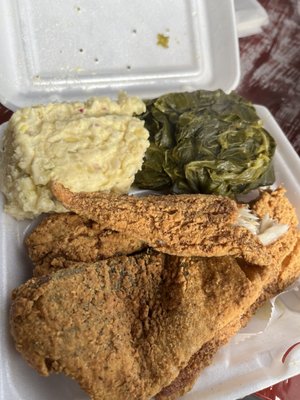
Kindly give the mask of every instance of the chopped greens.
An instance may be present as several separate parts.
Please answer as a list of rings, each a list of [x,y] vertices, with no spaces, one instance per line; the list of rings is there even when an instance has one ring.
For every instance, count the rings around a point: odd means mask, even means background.
[[[156,99],[146,101],[147,109],[145,113],[140,116],[145,122],[145,127],[149,130],[151,144],[146,153],[142,169],[136,174],[135,185],[143,189],[161,190],[166,189],[178,193],[214,193],[233,197],[238,194],[245,193],[260,186],[271,185],[274,181],[274,173],[272,165],[272,160],[276,146],[274,140],[263,127],[261,122],[252,104],[234,93],[226,94],[221,90],[211,91],[200,90],[194,92],[172,93],[164,95]]]

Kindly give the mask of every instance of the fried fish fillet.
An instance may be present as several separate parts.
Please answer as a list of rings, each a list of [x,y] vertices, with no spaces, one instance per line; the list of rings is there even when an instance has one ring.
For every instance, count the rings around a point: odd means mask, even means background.
[[[161,390],[155,397],[158,400],[174,400],[191,390],[195,382],[198,378],[203,369],[210,365],[217,351],[231,339],[241,328],[245,326],[258,308],[267,300],[283,291],[288,286],[294,282],[300,275],[300,235],[299,233],[297,243],[291,254],[288,255],[284,260],[278,275],[274,274],[274,279],[267,279],[265,284],[259,297],[251,306],[244,315],[239,316],[215,334],[214,338],[203,345],[200,350],[195,353],[190,359],[186,367],[181,370],[179,374],[173,382]]]
[[[188,391],[192,386],[199,373],[206,366],[211,362],[213,356],[220,346],[228,341],[248,320],[259,305],[267,298],[281,290],[289,283],[295,280],[295,277],[300,274],[300,267],[299,263],[300,253],[300,246],[299,233],[296,229],[297,221],[295,211],[285,196],[283,188],[273,192],[264,192],[259,200],[254,203],[253,207],[258,215],[263,216],[267,213],[273,218],[280,222],[289,224],[290,228],[286,235],[268,246],[268,251],[273,254],[273,260],[276,260],[277,264],[270,264],[265,268],[259,268],[247,265],[244,260],[228,257],[205,259],[207,258],[184,258],[160,255],[163,259],[163,268],[152,269],[150,273],[146,272],[143,289],[147,288],[147,293],[145,298],[141,297],[146,308],[137,311],[137,303],[132,308],[132,298],[128,303],[126,298],[128,290],[136,280],[136,272],[131,271],[131,267],[128,268],[132,273],[128,282],[124,285],[124,275],[126,280],[130,276],[127,276],[128,266],[126,261],[132,258],[124,258],[125,273],[120,271],[120,277],[119,278],[112,260],[107,260],[104,270],[108,268],[109,270],[113,269],[114,278],[123,281],[115,286],[122,292],[121,298],[126,302],[126,311],[129,313],[124,317],[126,321],[129,315],[134,327],[140,324],[139,333],[140,341],[136,341],[132,344],[126,335],[123,335],[124,321],[118,321],[119,317],[117,310],[116,315],[112,313],[113,323],[108,325],[111,329],[109,333],[105,337],[111,341],[111,335],[115,332],[120,332],[121,336],[127,338],[124,343],[117,342],[120,346],[125,345],[124,349],[121,349],[119,355],[125,351],[124,355],[133,354],[139,354],[138,358],[133,357],[134,361],[128,364],[134,366],[134,370],[133,375],[124,370],[122,360],[117,360],[117,354],[113,361],[110,371],[114,374],[119,371],[117,375],[120,380],[115,380],[115,375],[103,375],[103,371],[99,374],[97,369],[92,370],[90,375],[86,366],[89,362],[89,356],[84,351],[78,355],[79,360],[77,366],[79,368],[76,373],[76,368],[71,365],[71,354],[75,351],[70,345],[65,355],[62,350],[62,343],[57,344],[55,333],[59,332],[59,337],[63,338],[69,334],[60,328],[60,323],[56,326],[56,330],[51,331],[51,318],[48,320],[48,309],[50,301],[50,293],[52,290],[56,303],[60,297],[69,304],[70,300],[66,294],[62,296],[50,287],[46,286],[53,279],[59,282],[58,291],[64,292],[60,286],[61,280],[66,279],[67,288],[69,284],[68,279],[72,280],[79,275],[79,281],[86,281],[86,274],[89,275],[93,268],[98,268],[98,275],[104,272],[102,262],[95,264],[85,265],[79,264],[74,261],[78,255],[74,254],[73,259],[65,253],[62,259],[61,265],[57,265],[57,268],[67,268],[66,270],[55,273],[50,277],[44,277],[39,280],[34,280],[26,287],[20,289],[15,292],[15,299],[11,314],[12,316],[12,330],[17,343],[17,347],[28,361],[32,365],[42,373],[47,374],[51,372],[64,372],[69,375],[78,380],[82,387],[95,399],[102,398],[122,399],[131,398],[143,399],[149,392],[149,397],[156,394],[157,399],[174,399]],[[214,306],[213,301],[209,302],[205,296],[215,298],[218,304],[218,294],[220,297],[220,289],[226,280],[218,278],[220,273],[218,266],[223,268],[225,272],[229,266],[228,277],[232,271],[232,265],[238,267],[244,278],[240,282],[246,279],[248,291],[251,286],[250,292],[248,306],[243,302],[239,304],[235,303],[235,307],[240,307],[238,311],[234,310],[235,317],[227,319],[227,323],[222,322],[214,328],[210,325],[211,332],[206,337],[212,336],[206,342],[204,338],[205,329],[201,331],[201,340],[197,343],[203,343],[186,359],[185,357],[187,352],[183,349],[181,353],[181,359],[177,353],[177,346],[182,346],[182,338],[179,333],[181,329],[190,329],[197,328],[191,319],[190,324],[184,325],[180,328],[180,318],[182,318],[184,313],[183,306],[186,300],[182,300],[184,297],[182,289],[178,297],[178,292],[174,293],[174,281],[175,286],[185,281],[185,286],[190,286],[190,276],[183,273],[184,278],[178,278],[177,264],[183,262],[186,268],[191,263],[202,265],[199,271],[206,276],[206,284],[202,285],[201,290],[194,296],[194,292],[190,292],[191,300],[195,301],[204,300],[208,308],[203,322],[206,323],[207,313],[211,311],[209,307]],[[145,373],[147,368],[143,368],[145,360],[148,359],[148,353],[144,350],[144,346],[143,339],[148,350],[155,361],[155,354],[158,360],[159,351],[161,358],[167,357],[167,361],[163,363],[160,370],[157,366],[149,373]],[[36,337],[36,332],[32,332],[30,326],[35,330],[38,325],[38,335],[42,335],[42,332],[50,333],[51,342],[58,351],[58,359],[53,356],[56,351],[49,349],[49,343],[46,345],[40,342],[40,337]],[[169,307],[167,314],[173,310],[172,318],[177,322],[173,323],[175,332],[172,337],[166,326],[163,320]],[[162,299],[161,291],[168,295],[169,306],[167,308],[165,302],[160,300],[159,305],[155,309],[164,310],[163,312],[153,313],[153,304],[155,304],[155,295]],[[123,390],[118,391],[112,386],[119,383],[121,379],[127,385],[133,384],[128,392],[128,397],[124,396]],[[22,319],[22,307],[24,307],[30,315],[31,311],[27,310],[29,303],[36,316],[31,319],[31,316]],[[29,331],[30,342],[35,341],[39,343],[39,348],[35,348],[33,343],[23,342],[20,338],[25,330],[26,335]],[[81,338],[81,332],[85,332],[83,336],[86,338],[87,334],[83,327],[78,328],[76,324],[72,323],[71,324]],[[105,380],[103,388],[96,382],[92,381],[91,375],[99,377]],[[155,326],[163,338],[156,336],[154,340],[151,331],[151,326]],[[111,281],[107,292],[106,293],[104,303],[111,298]],[[77,316],[81,311],[73,305],[75,311],[74,315],[77,323],[81,320]],[[176,362],[169,354],[165,354],[162,348],[167,352],[171,348],[176,357]],[[149,283],[155,293],[154,297],[150,296],[152,300],[149,303]],[[103,398],[102,392],[100,397],[98,390],[102,391],[107,382],[110,382],[111,388],[106,387]],[[162,274],[153,286],[151,283],[155,277],[156,273]],[[36,323],[37,315],[42,309],[42,320]],[[164,288],[166,276],[170,281],[168,289]],[[151,349],[151,345],[158,343],[157,353]],[[93,349],[99,349],[99,343],[93,343],[93,336],[89,338],[95,346]],[[135,387],[136,384],[142,388],[146,388],[146,393],[144,389],[140,393]],[[159,323],[151,320],[163,314],[162,319],[159,319]],[[130,329],[131,334],[135,338],[136,332],[136,328]],[[88,314],[90,306],[88,301],[84,303]],[[169,345],[167,350],[163,342],[164,339],[169,341]],[[109,311],[102,310],[103,314],[99,318],[105,319],[105,313]],[[61,315],[58,320],[67,319],[67,315]],[[191,344],[196,348],[197,339],[194,339]],[[92,316],[93,321],[97,320],[96,311]],[[212,321],[223,318],[216,317],[213,313]],[[118,352],[118,347],[113,343],[112,348]],[[119,322],[121,326],[115,330],[115,324]],[[160,256],[155,253],[148,253],[147,256],[152,255]],[[222,289],[227,290],[228,281]],[[133,256],[142,259],[145,255]],[[140,288],[136,290],[142,293],[140,285],[135,285]],[[37,297],[36,294],[42,287],[43,289]],[[73,295],[76,293],[75,284],[73,281],[74,286]],[[45,266],[51,257],[45,259]],[[73,337],[73,347],[77,339]],[[79,343],[80,348],[84,347],[80,341]],[[39,330],[41,321],[43,329]],[[81,284],[77,287],[81,292]],[[188,308],[188,313],[193,311]],[[139,295],[134,298],[137,301]],[[144,332],[150,332],[149,336]],[[106,364],[101,365],[104,369]],[[199,329],[194,332],[198,334]],[[21,309],[18,308],[21,302]],[[147,275],[151,275],[151,280]],[[236,279],[233,274],[232,279]],[[133,308],[135,310],[132,317]],[[179,317],[175,314],[179,312]],[[169,370],[173,370],[171,375]],[[51,273],[52,268],[48,269]],[[81,297],[79,301],[83,302]],[[136,316],[136,322],[133,322]],[[59,223],[57,227],[59,231]],[[64,304],[61,308],[65,308]],[[143,350],[139,350],[142,346]],[[173,374],[173,378],[169,377]],[[200,318],[203,318],[202,313]],[[62,218],[61,222],[64,223]]]
[[[253,205],[253,207],[259,216],[269,215],[278,222],[289,224],[291,228],[287,234],[269,246],[269,251],[273,253],[274,257],[279,262],[278,269],[271,266],[256,271],[261,275],[262,283],[262,291],[260,295],[243,316],[237,318],[231,322],[217,333],[213,339],[202,346],[203,347],[192,356],[187,366],[181,370],[177,378],[169,385],[162,390],[156,397],[159,400],[169,400],[176,399],[190,390],[201,371],[210,364],[215,354],[220,347],[229,341],[232,336],[237,333],[239,329],[245,325],[260,305],[269,298],[279,293],[296,280],[300,275],[300,233],[297,229],[298,222],[296,214],[294,209],[285,195],[285,191],[282,187],[273,192],[267,191],[262,193],[260,197]],[[250,269],[244,264],[243,269],[246,273],[251,274],[253,270],[253,265]]]
[[[63,267],[66,260],[72,261],[93,262],[118,255],[127,255],[141,250],[146,247],[143,242],[128,235],[104,229],[98,223],[71,213],[64,213],[60,214],[53,214],[47,217],[26,237],[25,242],[29,256],[33,262],[34,266],[34,276],[38,276],[47,274]]]
[[[95,400],[120,400],[149,399],[174,380],[196,352],[228,324],[247,311],[261,292],[262,282],[260,274],[254,269],[250,280],[234,257],[208,258],[171,256],[150,251],[136,255],[116,257],[90,264],[72,263],[72,267],[38,278],[33,278],[14,291],[10,317],[11,330],[17,349],[34,369],[43,375],[61,372],[77,380],[83,389]]]
[[[241,256],[250,263],[264,266],[279,263],[260,241],[256,235],[244,227],[239,225],[239,207],[236,202],[226,197],[210,195],[175,195],[139,197],[102,193],[73,193],[55,181],[52,186],[52,190],[57,199],[62,202],[64,206],[80,215],[91,219],[110,229],[125,233],[141,240],[153,248],[164,253],[185,256],[200,256],[205,257],[230,255]]]

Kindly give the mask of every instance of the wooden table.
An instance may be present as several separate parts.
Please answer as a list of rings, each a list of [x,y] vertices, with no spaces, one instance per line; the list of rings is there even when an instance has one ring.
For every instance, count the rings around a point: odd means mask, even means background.
[[[243,95],[254,103],[264,105],[269,109],[296,150],[300,155],[300,46],[300,28],[299,7],[297,0],[259,0],[267,11],[270,19],[269,25],[264,28],[262,33],[245,38],[240,39],[241,65],[242,75],[240,84],[237,90],[239,94]],[[281,400],[300,400],[300,374],[299,376],[267,389],[260,394],[263,398],[275,400],[276,396]],[[0,123],[7,121],[12,113],[0,104]]]
[[[270,23],[263,29],[263,33],[240,39],[241,71],[242,75],[240,84],[237,90],[239,94],[243,95],[254,103],[264,105],[269,109],[296,150],[300,155],[300,9],[299,0],[259,0],[268,12]]]
[[[271,112],[300,156],[300,8],[299,0],[259,0],[269,14],[270,24],[264,28],[261,34],[240,39],[241,68],[242,76],[240,84],[237,90],[239,94],[246,97],[254,103],[266,106]],[[280,383],[257,394],[261,398],[268,400],[300,400],[300,374],[298,376]]]

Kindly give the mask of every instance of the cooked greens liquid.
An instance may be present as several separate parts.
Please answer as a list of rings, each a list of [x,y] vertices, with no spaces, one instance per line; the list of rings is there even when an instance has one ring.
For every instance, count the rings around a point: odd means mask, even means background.
[[[272,160],[276,146],[274,140],[263,127],[261,122],[252,104],[234,93],[226,95],[222,90],[210,91],[200,90],[194,92],[172,93],[164,95],[156,99],[146,101],[147,109],[141,117],[145,122],[145,127],[149,130],[151,144],[146,153],[142,169],[136,174],[135,185],[143,189],[161,190],[166,189],[178,193],[214,193],[233,197],[238,194],[245,193],[260,186],[270,185],[275,181]]]

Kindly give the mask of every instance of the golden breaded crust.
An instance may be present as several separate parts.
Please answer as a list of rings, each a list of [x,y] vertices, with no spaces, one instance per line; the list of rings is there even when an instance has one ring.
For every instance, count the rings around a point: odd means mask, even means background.
[[[170,256],[153,252],[138,255],[117,257],[84,266],[73,263],[71,267],[40,278],[33,278],[15,291],[10,316],[12,333],[18,350],[29,363],[43,375],[53,372],[62,372],[77,380],[82,387],[94,400],[117,399],[148,399],[173,381],[192,356],[219,331],[230,322],[245,312],[257,297],[261,289],[260,276],[250,281],[233,257],[211,258],[190,258]]]
[[[263,269],[248,265],[242,260],[238,261],[250,280],[256,279],[256,274],[259,273],[262,281],[262,291],[257,299],[242,316],[238,317],[217,333],[215,337],[210,341],[203,345],[201,349],[192,356],[187,366],[181,370],[176,379],[156,396],[156,400],[174,400],[188,392],[192,387],[202,370],[212,362],[213,357],[220,347],[228,342],[232,336],[236,334],[241,327],[245,326],[258,308],[268,299],[279,293],[296,280],[300,275],[300,233],[295,227],[298,223],[295,210],[288,200],[285,196],[285,190],[281,188],[273,192],[263,192],[260,198],[254,203],[253,207],[259,216],[263,217],[267,213],[274,219],[281,223],[288,223],[292,227],[286,235],[268,247],[268,251],[272,252],[274,259],[278,264],[274,266],[269,266]]]
[[[293,282],[295,281],[295,277],[296,277],[300,276],[300,233],[298,230],[297,235],[298,239],[293,250],[284,260],[282,264],[282,266],[279,277],[279,281],[278,283],[282,291],[287,285],[294,283]]]
[[[93,262],[118,255],[127,255],[142,250],[146,246],[139,240],[131,237],[125,234],[112,231],[107,229],[103,229],[99,224],[90,220],[71,213],[64,213],[60,214],[53,214],[45,218],[26,238],[25,243],[29,255],[35,266],[34,271],[34,276],[40,276],[54,271],[63,268],[65,261],[72,261]]]
[[[52,275],[32,280],[15,291],[11,315],[11,325],[17,348],[32,366],[41,373],[62,372],[76,379],[93,399],[146,399],[155,395],[157,399],[174,399],[190,390],[202,369],[211,362],[216,351],[232,337],[248,320],[265,300],[280,291],[300,275],[300,235],[296,227],[297,220],[295,212],[281,188],[273,192],[264,192],[252,206],[256,213],[262,217],[267,213],[278,222],[291,225],[289,231],[269,246],[261,246],[246,229],[238,227],[233,223],[235,210],[226,207],[228,200],[186,196],[189,200],[188,209],[175,196],[152,197],[140,200],[131,197],[100,194],[74,194],[58,185],[59,190],[84,217],[71,214],[47,218],[28,239],[32,258],[37,264],[36,274],[52,272]],[[136,238],[146,234],[148,243],[155,243],[157,248],[165,248],[165,243],[154,241],[160,225],[176,252],[184,245],[190,252],[195,239],[189,236],[186,243],[177,228],[176,223],[185,233],[194,231],[194,222],[200,226],[203,237],[200,242],[207,255],[226,251],[244,258],[237,258],[230,256],[205,258],[168,256],[151,251],[128,257],[118,257],[93,263],[104,255],[113,255],[123,248],[119,239],[123,234],[126,252],[128,248],[128,232]],[[132,239],[133,247],[145,244],[139,239]],[[102,227],[120,227],[121,234]],[[104,236],[107,247],[97,244]],[[90,207],[90,201],[98,203],[96,208]],[[86,220],[92,216],[97,222]],[[176,248],[176,240],[182,240]],[[101,328],[101,336],[95,329]],[[198,215],[195,207],[203,213]],[[266,254],[262,260],[262,251]]]
[[[111,229],[131,235],[141,240],[158,251],[181,256],[199,256],[206,257],[230,255],[242,256],[249,262],[261,265],[269,265],[272,261],[272,255],[265,248],[255,235],[245,228],[237,225],[238,221],[238,206],[236,202],[226,197],[210,195],[180,195],[152,196],[140,197],[102,193],[73,193],[57,182],[52,184],[52,190],[57,199],[61,201],[65,207],[81,215],[89,218]]]
[[[251,207],[256,213],[256,214],[262,218],[264,215],[269,214],[271,218],[281,223],[287,224],[292,227],[297,227],[298,221],[295,208],[290,202],[286,196],[286,190],[282,187],[280,187],[275,190],[271,191],[265,191],[261,192],[259,199],[253,203]]]
[[[214,338],[203,345],[200,350],[195,353],[191,358],[187,366],[181,370],[179,374],[171,384],[161,390],[161,392],[154,397],[158,400],[175,400],[189,391],[193,386],[199,375],[205,367],[211,364],[216,353],[220,347],[224,345],[243,327],[248,323],[250,319],[260,306],[267,300],[283,291],[288,286],[294,282],[300,275],[300,233],[299,238],[291,254],[286,257],[281,266],[279,276],[274,273],[273,279],[268,281],[263,288],[261,293],[257,299],[242,316],[239,316],[218,332],[216,334]]]
[[[282,236],[273,243],[265,247],[266,252],[270,254],[272,265],[280,266],[285,258],[293,253],[298,240],[299,231],[297,227],[298,225],[298,221],[296,211],[294,207],[286,196],[286,190],[280,186],[279,188],[273,191],[262,191],[258,200],[253,203],[251,207],[257,215],[261,218],[267,214],[278,223],[290,225],[287,233]]]

